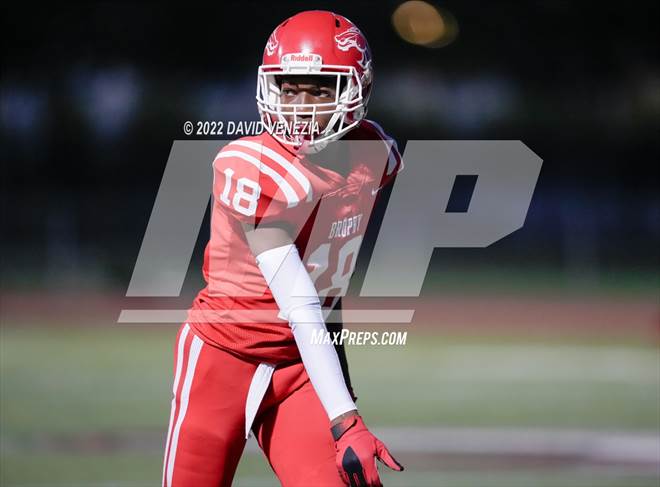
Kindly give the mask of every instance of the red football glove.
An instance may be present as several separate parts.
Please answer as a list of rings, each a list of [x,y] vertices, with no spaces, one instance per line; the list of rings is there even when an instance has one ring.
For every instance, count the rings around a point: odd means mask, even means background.
[[[401,471],[405,468],[395,460],[382,442],[368,431],[360,415],[354,415],[343,420],[331,428],[337,453],[336,460],[337,467],[344,482],[352,487],[382,487],[375,459],[379,459],[383,464],[396,471]]]

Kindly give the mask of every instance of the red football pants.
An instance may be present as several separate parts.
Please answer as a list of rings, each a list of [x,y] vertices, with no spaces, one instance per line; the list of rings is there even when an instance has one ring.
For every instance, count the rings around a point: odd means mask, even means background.
[[[249,386],[258,364],[241,359],[223,350],[204,343],[187,324],[181,327],[175,345],[175,372],[171,414],[165,449],[163,487],[218,487],[231,485],[236,469],[245,446],[245,405]],[[290,365],[276,368],[269,387],[258,410],[252,429],[273,470],[283,486],[321,486],[344,487],[335,464],[335,451],[328,418],[310,382],[301,361]]]

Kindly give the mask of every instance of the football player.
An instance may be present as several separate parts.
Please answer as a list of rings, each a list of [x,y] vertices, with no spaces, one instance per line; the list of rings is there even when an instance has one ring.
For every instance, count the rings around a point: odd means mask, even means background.
[[[223,147],[213,162],[214,182],[210,240],[205,250],[203,272],[207,286],[198,294],[176,339],[173,396],[165,453],[162,485],[169,487],[212,487],[230,485],[249,434],[253,433],[283,486],[380,486],[376,458],[395,471],[404,469],[368,429],[357,410],[342,346],[313,341],[313,336],[334,329],[325,323],[329,310],[339,311],[340,299],[347,289],[371,211],[380,189],[391,181],[402,165],[395,145],[376,123],[364,119],[373,77],[371,54],[366,39],[355,25],[340,15],[323,11],[304,11],[282,22],[269,37],[258,73],[257,103],[265,130],[261,135],[241,138]]]

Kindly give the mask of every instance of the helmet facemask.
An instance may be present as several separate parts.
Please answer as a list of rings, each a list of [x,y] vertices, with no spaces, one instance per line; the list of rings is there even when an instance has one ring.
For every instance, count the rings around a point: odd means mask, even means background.
[[[367,98],[364,87],[370,81],[365,73],[361,79],[354,67],[346,66],[322,65],[318,55],[291,55],[283,57],[282,65],[263,65],[259,67],[256,99],[262,122],[266,131],[283,144],[292,146],[297,150],[304,153],[315,153],[321,151],[330,142],[337,140],[357,125],[365,117]],[[302,75],[335,76],[335,98],[332,102],[307,104],[281,103],[281,89],[277,77],[288,75]],[[321,131],[318,123],[318,115],[332,115],[327,124]],[[303,56],[305,61],[299,61]]]

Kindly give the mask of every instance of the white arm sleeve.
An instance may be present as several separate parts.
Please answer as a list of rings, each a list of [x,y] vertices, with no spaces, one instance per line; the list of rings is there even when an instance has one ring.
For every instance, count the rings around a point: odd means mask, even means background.
[[[288,320],[301,356],[305,368],[312,384],[330,420],[346,412],[357,409],[346,387],[339,359],[332,343],[312,343],[313,334],[323,337],[327,332],[317,292],[294,244],[290,244],[265,251],[256,256],[257,263],[266,280],[283,317]]]

